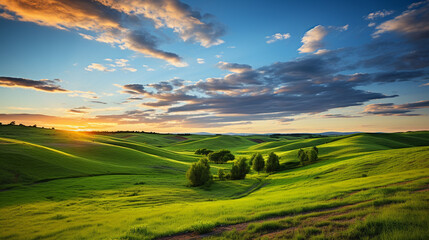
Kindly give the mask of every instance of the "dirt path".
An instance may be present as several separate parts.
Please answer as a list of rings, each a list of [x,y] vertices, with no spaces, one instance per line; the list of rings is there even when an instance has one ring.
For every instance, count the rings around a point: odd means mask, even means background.
[[[371,200],[364,201],[330,208],[304,212],[296,214],[291,214],[273,217],[257,220],[236,224],[215,227],[210,233],[204,234],[199,234],[195,232],[180,233],[175,235],[158,238],[156,240],[191,240],[202,239],[202,238],[214,235],[219,235],[224,232],[235,230],[240,231],[247,229],[248,225],[254,223],[259,223],[267,221],[279,220],[291,216],[305,215],[309,214],[327,212],[323,216],[319,217],[320,219],[335,215],[335,213],[330,212],[334,210],[346,209],[366,202],[373,201]],[[293,228],[288,228],[288,229],[272,232],[273,234],[284,231],[293,231]]]

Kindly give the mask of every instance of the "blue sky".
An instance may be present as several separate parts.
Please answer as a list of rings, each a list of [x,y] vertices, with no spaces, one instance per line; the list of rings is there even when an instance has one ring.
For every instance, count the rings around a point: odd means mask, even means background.
[[[184,1],[171,0],[151,1],[114,1],[110,4],[94,1],[66,1],[46,3],[40,0],[40,5],[23,5],[29,0],[9,1],[0,4],[0,51],[3,55],[0,59],[0,121],[7,122],[13,120],[27,124],[35,124],[75,130],[151,130],[163,132],[313,132],[336,131],[395,131],[428,129],[428,44],[429,7],[427,1],[360,1],[356,3],[345,1]],[[148,6],[153,12],[144,12]]]

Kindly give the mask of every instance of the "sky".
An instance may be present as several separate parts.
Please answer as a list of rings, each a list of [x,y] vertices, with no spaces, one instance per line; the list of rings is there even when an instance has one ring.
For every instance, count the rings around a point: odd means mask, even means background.
[[[429,130],[429,1],[328,1],[196,0],[1,0],[0,6],[0,122],[7,124],[11,122],[78,131],[114,131],[118,130],[151,131],[166,133],[316,133],[332,131],[345,132],[389,132]]]

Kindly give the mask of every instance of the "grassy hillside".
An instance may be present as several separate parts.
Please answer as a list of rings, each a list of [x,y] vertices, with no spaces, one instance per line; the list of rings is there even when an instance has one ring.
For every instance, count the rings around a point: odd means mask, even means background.
[[[90,134],[14,126],[0,126],[0,198],[0,239],[152,239],[174,235],[178,240],[205,237],[212,239],[373,239],[425,239],[429,234],[429,191],[429,132],[419,132],[384,134],[356,134],[337,137],[301,138],[273,138],[266,136],[191,135],[187,136],[133,133]],[[319,147],[319,162],[271,174],[258,174],[252,171],[245,180],[225,181],[216,181],[209,187],[188,188],[185,173],[190,164],[200,158],[192,153],[198,148],[219,149],[225,148],[232,150],[234,154],[249,156],[255,152],[261,152],[265,156],[272,150],[281,156],[281,162],[297,162],[296,154],[299,149],[314,146]],[[214,174],[217,167],[230,168],[230,164],[211,166]],[[208,235],[198,235],[206,232],[213,232]]]

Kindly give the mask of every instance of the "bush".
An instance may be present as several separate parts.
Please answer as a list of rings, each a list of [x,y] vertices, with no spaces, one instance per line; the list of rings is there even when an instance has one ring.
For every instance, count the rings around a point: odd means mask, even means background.
[[[209,155],[208,153],[208,157],[211,162],[218,163],[225,163],[230,160],[234,160],[235,158],[235,156],[228,150],[221,150],[219,151],[210,153]]]
[[[208,163],[207,159],[200,159],[197,163],[193,163],[189,169],[188,170],[186,174],[187,179],[188,179],[191,186],[199,186],[203,185],[208,184],[212,181],[212,176],[210,172],[210,167]]]
[[[232,167],[230,175],[230,178],[234,180],[243,179],[244,179],[247,173],[249,173],[250,169],[249,165],[247,163],[247,159],[245,158],[239,158],[239,159],[235,161],[233,166]]]
[[[273,152],[271,152],[268,157],[266,164],[266,171],[268,172],[272,172],[276,171],[280,169],[279,157]]]
[[[219,169],[218,172],[218,176],[219,180],[223,181],[224,179],[225,181],[225,177],[226,177],[223,169]]]
[[[306,165],[313,162],[317,161],[318,157],[318,151],[317,147],[314,147],[309,150],[303,151],[305,150],[301,149],[298,152],[298,158],[301,164],[302,165]]]
[[[253,166],[253,162],[256,157],[256,156],[259,154],[255,153],[251,156],[249,163],[250,166]]]
[[[265,163],[264,159],[260,153],[259,154],[258,152],[253,160],[252,166],[253,170],[257,171],[258,173],[264,169]]]
[[[204,148],[200,149],[197,149],[195,152],[195,154],[199,155],[203,155],[207,156],[209,154],[213,152],[214,151]]]

